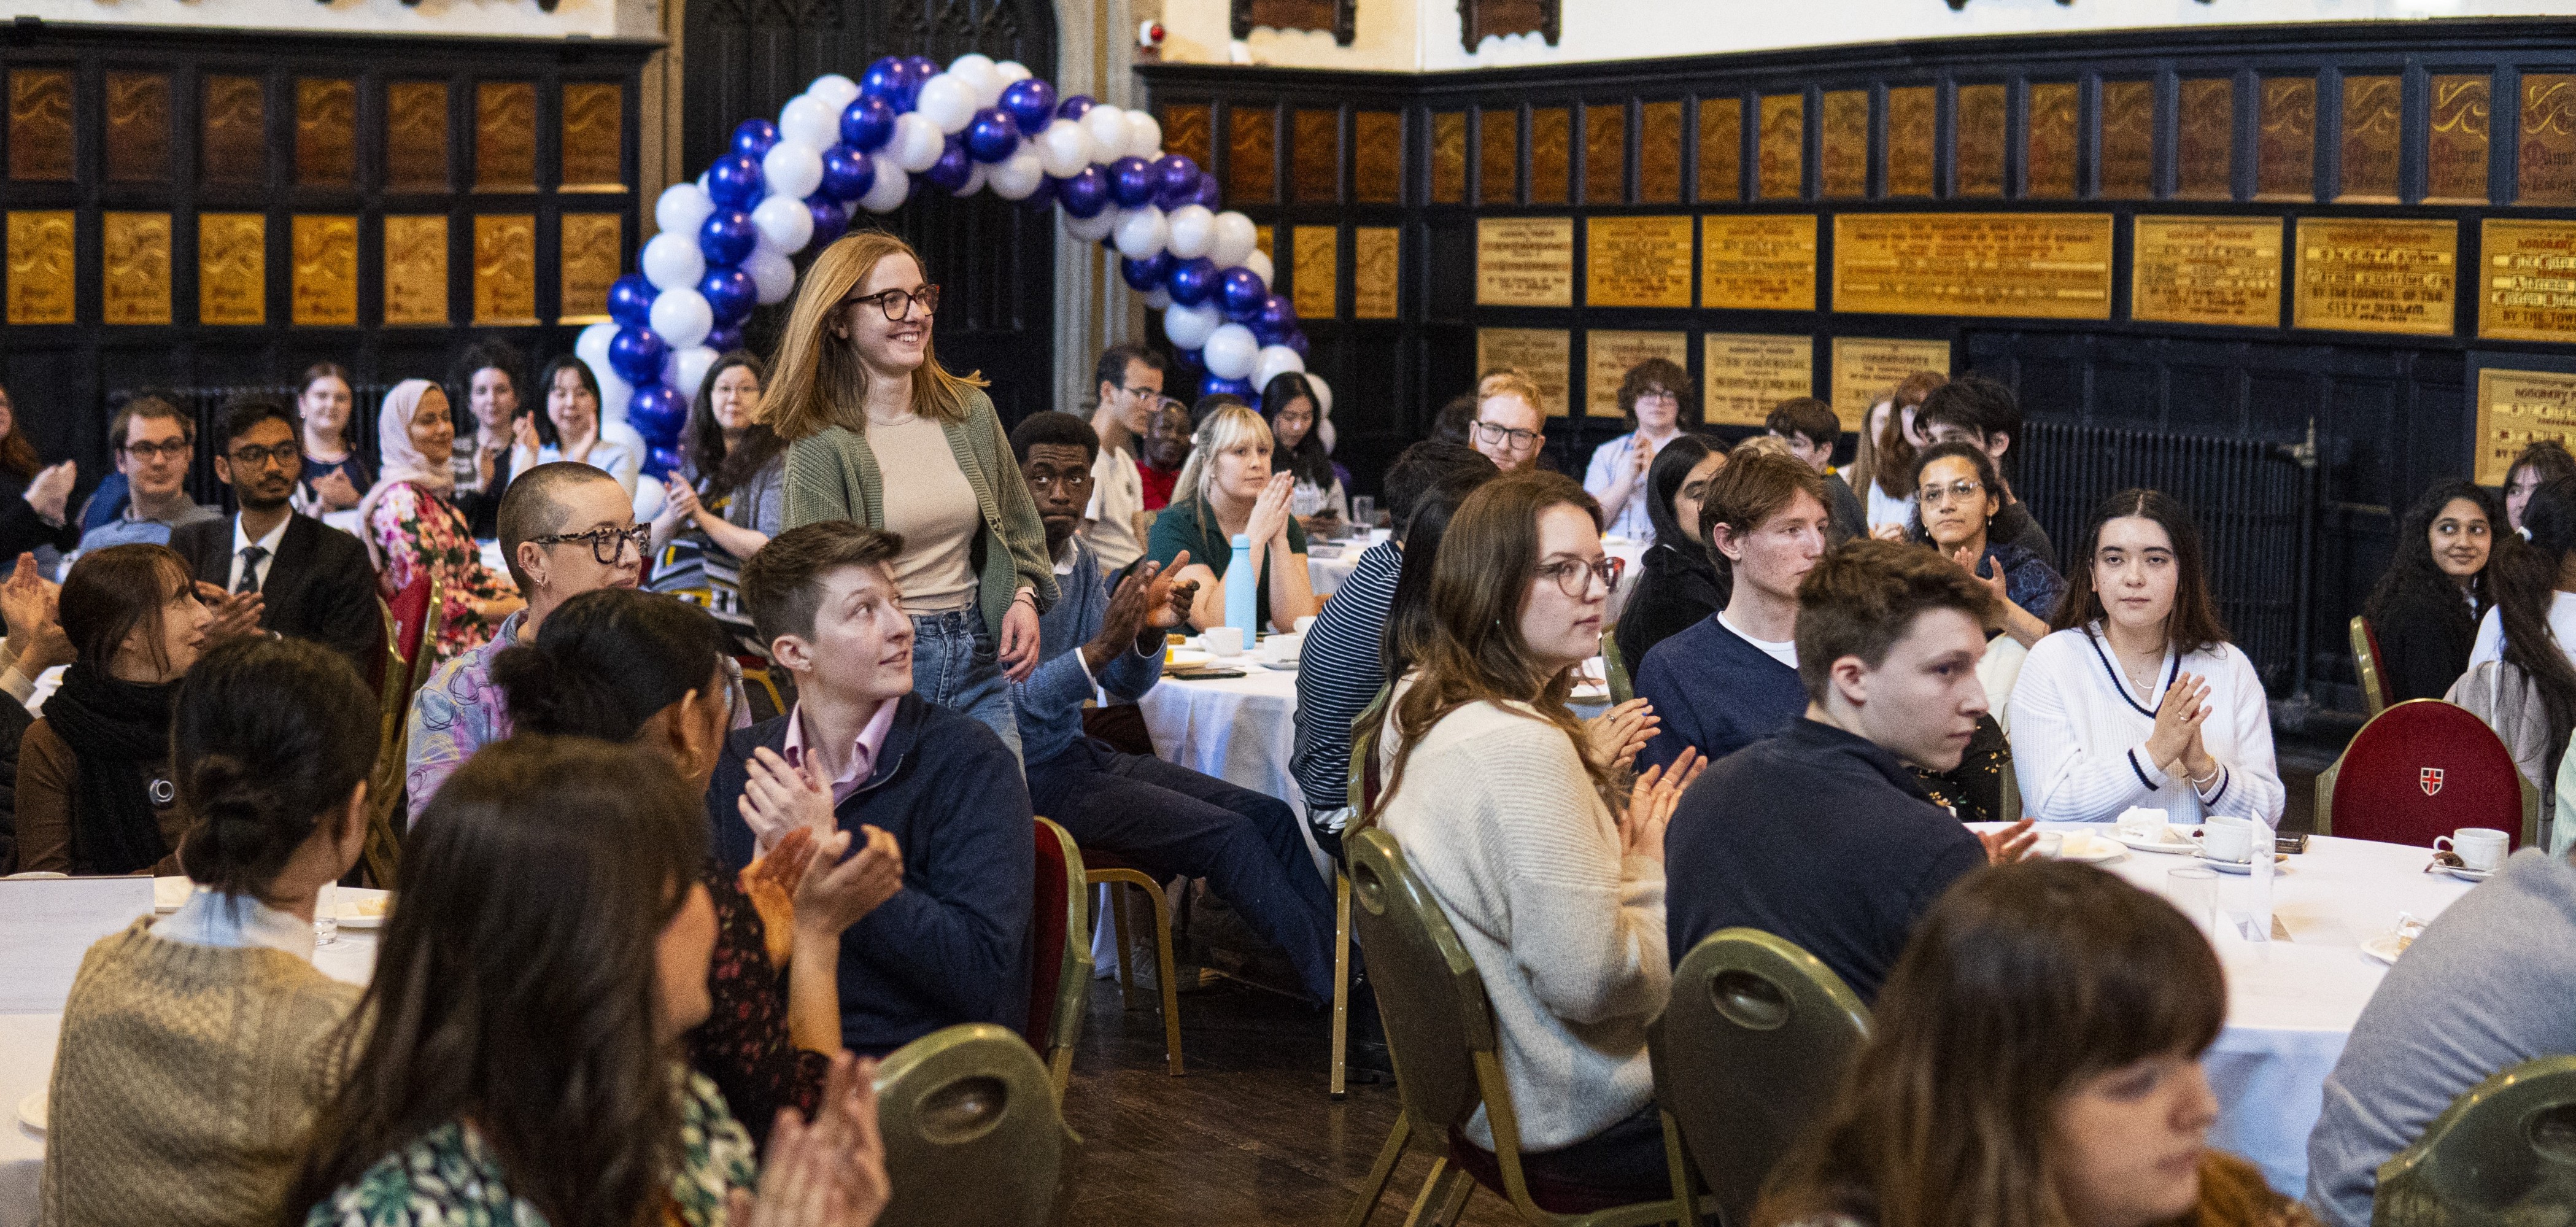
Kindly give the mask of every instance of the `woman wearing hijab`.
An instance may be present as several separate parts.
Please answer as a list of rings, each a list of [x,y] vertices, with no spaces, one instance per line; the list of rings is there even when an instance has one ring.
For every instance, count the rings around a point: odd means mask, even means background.
[[[429,380],[413,379],[400,383],[384,397],[377,428],[382,474],[358,506],[361,534],[378,569],[380,588],[389,600],[424,573],[441,576],[444,596],[436,621],[435,663],[487,642],[501,620],[525,604],[508,578],[484,565],[466,517],[453,500],[455,478],[451,462],[455,429],[445,394]]]

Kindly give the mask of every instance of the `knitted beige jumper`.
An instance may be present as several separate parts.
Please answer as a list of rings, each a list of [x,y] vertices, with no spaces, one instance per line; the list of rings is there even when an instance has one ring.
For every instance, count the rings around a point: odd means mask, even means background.
[[[331,1084],[322,1043],[358,1002],[360,987],[335,981],[291,954],[267,948],[212,948],[151,937],[148,916],[89,948],[68,999],[52,1076],[40,1222],[47,1227],[100,1227],[104,1225],[247,1224],[273,1222],[308,1136],[314,1111]]]

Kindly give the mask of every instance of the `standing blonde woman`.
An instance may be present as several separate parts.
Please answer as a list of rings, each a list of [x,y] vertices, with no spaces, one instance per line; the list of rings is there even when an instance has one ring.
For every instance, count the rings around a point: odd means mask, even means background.
[[[1197,429],[1192,451],[1176,482],[1172,502],[1156,520],[1149,536],[1146,558],[1169,568],[1186,552],[1189,560],[1176,571],[1177,582],[1198,585],[1190,621],[1202,628],[1225,624],[1226,583],[1256,583],[1256,626],[1290,632],[1298,618],[1316,614],[1320,605],[1312,592],[1305,533],[1293,514],[1295,473],[1272,470],[1274,436],[1259,414],[1245,405],[1227,405],[1214,409]],[[1231,576],[1233,536],[1250,538],[1250,576]]]
[[[931,340],[940,295],[913,248],[891,234],[869,232],[847,236],[824,250],[804,276],[782,341],[761,416],[787,442],[785,527],[842,519],[899,534],[906,545],[892,565],[903,605],[914,621],[914,689],[927,701],[970,715],[992,728],[1018,756],[1020,745],[1008,682],[1026,680],[1038,661],[1039,613],[1058,597],[1043,526],[980,376],[949,373],[936,359]]]

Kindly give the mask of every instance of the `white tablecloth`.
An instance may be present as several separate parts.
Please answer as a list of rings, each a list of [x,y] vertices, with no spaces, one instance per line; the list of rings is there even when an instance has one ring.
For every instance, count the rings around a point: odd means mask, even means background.
[[[1160,758],[1286,801],[1302,816],[1307,811],[1304,799],[1288,769],[1294,746],[1295,670],[1269,670],[1246,655],[1224,664],[1244,670],[1245,678],[1197,681],[1165,680],[1146,693],[1139,703]]]

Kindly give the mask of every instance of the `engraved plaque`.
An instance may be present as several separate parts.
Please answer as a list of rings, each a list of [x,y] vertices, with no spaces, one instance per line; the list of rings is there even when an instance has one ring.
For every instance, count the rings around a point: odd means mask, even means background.
[[[2177,143],[2177,196],[2186,199],[2227,199],[2232,198],[2233,82],[2225,78],[2186,79],[2180,83]]]
[[[2071,199],[2077,195],[2077,153],[2081,113],[2079,88],[2073,83],[2053,82],[2029,85],[2026,154],[2026,197],[2046,199]]]
[[[1819,165],[1820,194],[1827,198],[1862,198],[1867,196],[1871,130],[1871,98],[1868,90],[1832,90],[1823,93],[1820,108],[1820,142]]]
[[[530,215],[479,215],[474,218],[473,279],[473,320],[477,325],[536,324],[535,219]]]
[[[2478,334],[2481,338],[2559,342],[2576,341],[2576,224],[2562,221],[2514,221],[2486,219],[2482,226]]]
[[[2521,113],[2517,203],[2527,205],[2576,205],[2576,74],[2525,74],[2521,79],[2523,97]]]
[[[265,98],[262,79],[256,76],[210,75],[203,78],[200,159],[202,181],[210,185],[263,186],[267,183],[266,163]]]
[[[30,181],[68,181],[74,179],[74,72],[67,68],[12,68],[7,72],[10,109],[8,127],[9,178]]]
[[[1229,104],[1226,110],[1228,136],[1226,188],[1227,201],[1270,202],[1277,200],[1276,144],[1278,119],[1276,108],[1249,108]]]
[[[1779,215],[1710,215],[1702,218],[1702,306],[1708,309],[1781,310],[1809,311],[1816,308],[1817,219],[1809,214]]]
[[[1650,359],[1661,358],[1688,370],[1688,336],[1682,332],[1604,330],[1595,329],[1586,331],[1586,382],[1585,415],[1595,417],[1619,418],[1618,391],[1629,370]]]
[[[1703,98],[1699,103],[1698,179],[1696,200],[1705,203],[1738,201],[1742,196],[1742,103],[1740,98]]]
[[[1678,101],[1646,102],[1642,107],[1638,165],[1638,200],[1642,203],[1677,203],[1681,201],[1683,133],[1682,104]]]
[[[1573,306],[1573,219],[1559,218],[1482,218],[1478,220],[1477,304],[1481,306]]]
[[[1363,204],[1401,204],[1405,153],[1401,113],[1363,110],[1354,113],[1355,141],[1353,175],[1354,199]]]
[[[1808,336],[1753,334],[1710,333],[1703,335],[1703,420],[1707,425],[1763,427],[1771,409],[1784,400],[1812,395],[1813,341]]]
[[[296,83],[295,135],[296,181],[299,185],[337,187],[355,185],[356,84],[354,80],[299,78]]]
[[[1531,115],[1530,204],[1570,203],[1572,119],[1569,107],[1533,108]]]
[[[105,175],[111,182],[164,183],[170,179],[171,81],[167,73],[113,71],[106,73],[105,140]]]
[[[1268,224],[1257,224],[1255,228],[1256,234],[1256,248],[1263,256],[1271,258],[1275,261],[1276,257],[1274,246],[1274,228]]]
[[[2101,84],[2100,197],[2116,199],[2143,199],[2154,195],[2155,85],[2148,81],[2106,81]]]
[[[2279,326],[2283,225],[2278,218],[2250,219],[2162,216],[2139,216],[2133,220],[2133,264],[2131,316],[2135,320],[2201,324],[2273,327]]]
[[[1334,319],[1338,313],[1338,285],[1339,231],[1337,226],[1301,226],[1294,227],[1292,237],[1293,273],[1292,300],[1299,318],[1309,321]]]
[[[2487,200],[2490,104],[2490,81],[2486,75],[2435,75],[2431,80],[2430,133],[2427,148],[2427,203],[2458,204],[2484,204]]]
[[[449,190],[448,132],[449,124],[447,85],[435,81],[397,81],[386,86],[386,165],[388,190],[443,193]]]
[[[1797,199],[1803,195],[1804,112],[1802,95],[1795,94],[1762,96],[1757,147],[1757,195],[1763,199]]]
[[[622,215],[613,213],[564,213],[560,219],[559,324],[589,324],[609,319],[608,304],[609,287],[625,269],[622,247]]]
[[[257,213],[201,213],[198,217],[199,323],[207,325],[258,325],[266,323],[265,216]]]
[[[12,211],[6,217],[6,322],[12,325],[70,324],[76,322],[74,284],[75,214],[70,210]]]
[[[1300,108],[1292,112],[1291,199],[1300,203],[1334,203],[1339,200],[1341,155],[1340,115],[1337,110]]]
[[[2308,200],[2314,197],[2316,81],[2308,77],[2275,77],[2262,79],[2257,158],[2257,200]]]
[[[1585,133],[1583,181],[1585,204],[1615,204],[1625,202],[1626,140],[1626,108],[1623,103],[1586,104],[1583,109]]]
[[[1840,312],[2080,319],[2109,319],[2111,303],[2112,218],[2107,214],[1910,214],[1845,214],[1836,216],[1833,309]]]
[[[358,220],[355,216],[295,215],[291,224],[292,268],[290,322],[300,326],[347,326],[357,324]]]
[[[173,323],[172,280],[172,216],[167,213],[133,212],[106,212],[102,219],[102,319],[108,325],[167,325]]]
[[[1933,195],[1935,148],[1937,132],[1937,90],[1931,86],[1893,88],[1888,91],[1887,165],[1885,194],[1890,197],[1927,197]]]
[[[2482,485],[2501,486],[2507,478],[2513,458],[2532,443],[2549,438],[2576,446],[2576,374],[2488,368],[2478,371],[2475,480]]]
[[[1947,341],[1929,340],[1838,337],[1832,341],[1829,402],[1845,424],[1864,422],[1869,409],[1909,376],[1922,370],[1948,375],[1950,368],[1950,345]]]
[[[2397,203],[2399,170],[2401,77],[2389,76],[2344,76],[2341,184],[2336,199],[2348,202]]]
[[[560,186],[563,191],[624,191],[623,162],[623,86],[615,82],[566,82],[562,87]]]
[[[1956,92],[1955,194],[1965,197],[2001,197],[2005,192],[2005,153],[2008,121],[2006,87],[2000,84],[1961,85]]]
[[[1437,112],[1431,116],[1432,156],[1430,195],[1433,204],[1464,204],[1466,197],[1467,133],[1466,112]]]
[[[384,325],[446,325],[449,321],[448,294],[448,218],[443,215],[389,215],[384,218]]]
[[[1591,218],[1586,225],[1586,304],[1593,306],[1688,308],[1691,304],[1693,225],[1690,216]]]
[[[1479,144],[1478,173],[1480,202],[1488,204],[1509,204],[1518,200],[1518,160],[1519,152],[1518,113],[1516,108],[1484,108],[1479,111]]]
[[[2457,222],[2445,220],[2361,220],[2302,218],[2297,224],[2294,327],[2447,336],[2454,331]]]
[[[1400,253],[1400,228],[1361,226],[1354,230],[1353,289],[1353,316],[1358,319],[1399,319]]]
[[[535,189],[537,96],[534,82],[487,82],[478,83],[476,96],[475,185],[476,191],[529,191]]]
[[[1164,147],[1167,152],[1189,157],[1205,171],[1213,165],[1212,103],[1168,103],[1163,106],[1159,120],[1164,134]]]
[[[1561,329],[1481,328],[1477,329],[1477,370],[1489,371],[1499,367],[1511,367],[1521,372],[1537,387],[1545,403],[1541,408],[1548,417],[1568,416],[1571,372],[1571,333]]]

